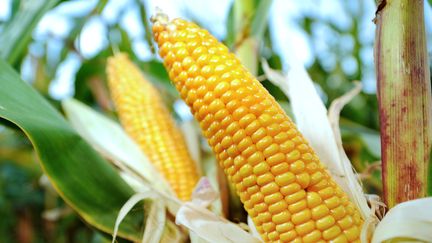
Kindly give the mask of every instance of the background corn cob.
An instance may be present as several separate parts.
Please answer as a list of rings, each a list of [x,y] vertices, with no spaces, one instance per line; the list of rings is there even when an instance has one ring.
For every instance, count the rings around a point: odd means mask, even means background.
[[[188,200],[199,178],[197,168],[195,163],[191,158],[181,133],[177,128],[162,100],[157,90],[153,87],[151,83],[145,79],[140,71],[128,58],[125,54],[118,54],[108,59],[107,69],[110,92],[117,109],[120,120],[125,130],[138,144],[158,170],[163,174],[177,195],[182,200]]]
[[[159,47],[159,52],[173,82],[199,122],[202,130],[230,181],[234,184],[247,212],[252,218],[264,241],[305,242],[331,241],[336,242],[358,242],[363,221],[358,211],[325,170],[314,152],[279,105],[263,86],[244,68],[233,54],[205,30],[192,23],[179,19],[170,21],[163,15],[159,14],[153,21],[154,38]]]

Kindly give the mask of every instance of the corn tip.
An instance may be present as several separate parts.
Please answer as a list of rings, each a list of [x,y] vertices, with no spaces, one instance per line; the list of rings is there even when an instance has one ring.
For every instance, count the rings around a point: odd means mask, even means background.
[[[150,17],[150,21],[155,24],[160,24],[164,26],[168,24],[169,20],[169,19],[168,15],[163,12],[159,7],[156,7],[156,11],[155,15],[154,15]]]

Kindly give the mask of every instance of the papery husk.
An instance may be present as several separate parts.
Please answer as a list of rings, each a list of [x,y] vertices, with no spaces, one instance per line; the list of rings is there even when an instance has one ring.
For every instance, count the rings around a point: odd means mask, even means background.
[[[186,227],[203,239],[209,242],[246,242],[250,243],[257,242],[262,242],[257,238],[256,238],[233,223],[216,215],[205,209],[190,202],[186,202],[180,209],[176,216],[176,223]]]
[[[194,242],[202,242],[202,240],[209,242],[243,242],[248,243],[261,242],[260,240],[244,230],[238,225],[231,222],[217,215],[206,209],[218,196],[216,191],[212,188],[210,183],[207,178],[202,178],[198,184],[192,195],[192,201],[183,203],[176,215],[176,223],[184,226],[194,233]]]
[[[372,243],[380,243],[385,241],[396,242],[432,242],[432,197],[431,197],[408,201],[399,204],[389,210],[386,215],[377,226],[372,239]]]
[[[167,220],[165,227],[163,235],[162,235],[160,243],[178,243],[185,242],[185,236],[179,228],[174,222],[168,221]]]
[[[289,97],[296,124],[298,128],[308,141],[317,154],[321,161],[327,168],[333,178],[338,184],[347,194],[352,202],[356,205],[364,219],[371,216],[370,212],[371,210],[367,203],[361,184],[353,169],[351,164],[342,148],[341,143],[338,147],[338,141],[341,141],[340,136],[340,132],[335,133],[327,116],[327,111],[316,90],[312,81],[303,66],[296,64],[292,64],[287,75],[284,75],[271,69],[265,60],[263,60],[263,68],[267,77],[272,83],[276,85]]]
[[[154,191],[148,190],[136,194],[131,197],[123,206],[120,210],[117,218],[115,223],[113,235],[112,239],[112,243],[115,243],[118,230],[120,224],[126,216],[132,209],[137,203],[143,200],[151,200],[150,206],[146,212],[147,214],[142,242],[145,243],[159,243],[164,231],[165,223],[166,222],[165,207],[163,203],[157,200],[158,196]]]
[[[119,212],[115,228],[115,234],[122,220],[129,212],[135,204],[142,200],[150,200],[155,203],[154,209],[148,209],[150,214],[147,219],[143,238],[143,242],[172,239],[181,241],[183,239],[181,231],[177,229],[165,219],[165,207],[172,214],[176,216],[176,223],[185,227],[196,234],[200,238],[209,242],[217,242],[226,241],[236,242],[240,239],[244,242],[261,242],[237,225],[219,216],[206,208],[220,195],[212,188],[208,178],[202,178],[197,185],[192,195],[192,200],[188,202],[182,202],[175,197],[174,193],[166,188],[168,184],[139,149],[118,124],[79,102],[71,99],[63,102],[63,106],[71,123],[81,136],[105,156],[112,161],[120,168],[120,174],[137,192],[125,204]],[[173,235],[163,235],[167,232]],[[219,229],[216,234],[214,229]],[[165,222],[163,227],[160,225]],[[113,237],[115,240],[116,233]]]
[[[135,177],[143,183],[150,184],[154,187],[174,196],[174,193],[165,179],[155,168],[133,140],[127,135],[119,124],[92,109],[79,101],[73,99],[69,99],[62,102],[62,106],[70,123],[79,134],[106,158],[112,162],[123,171],[128,172],[128,174]]]
[[[356,95],[360,93],[362,86],[359,82],[355,82],[355,87],[351,90],[342,96],[334,100],[331,104],[328,113],[328,119],[331,125],[336,143],[340,154],[339,155],[342,161],[342,164],[344,171],[353,171],[351,163],[343,148],[341,134],[339,124],[340,113],[344,106],[350,102]],[[375,227],[379,221],[378,217],[375,215],[380,215],[384,208],[385,208],[385,204],[382,203],[377,195],[363,195],[369,203],[370,207],[369,214],[364,218],[365,220],[362,229],[360,238],[362,242],[369,242],[375,229]],[[354,176],[357,176],[357,178],[352,176],[346,177],[347,182],[350,186],[354,187],[361,184],[355,171],[354,172]],[[357,188],[360,190],[363,192],[362,188]]]

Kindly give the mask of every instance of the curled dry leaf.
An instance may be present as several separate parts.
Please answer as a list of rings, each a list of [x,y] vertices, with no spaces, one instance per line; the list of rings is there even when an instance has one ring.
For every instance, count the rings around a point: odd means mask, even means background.
[[[251,243],[256,242],[260,242],[259,238],[257,238],[245,231],[239,226],[213,213],[205,208],[218,197],[217,192],[212,188],[210,183],[207,178],[203,177],[199,182],[192,195],[192,201],[184,203],[180,208],[176,215],[176,223],[184,226],[194,233],[194,242],[200,242],[204,240],[208,242],[246,242]]]
[[[160,242],[161,237],[164,230],[166,218],[165,211],[165,207],[163,203],[157,200],[158,196],[152,190],[148,190],[136,194],[131,197],[122,207],[119,212],[116,220],[112,239],[112,243],[116,241],[117,234],[120,224],[126,216],[138,202],[148,199],[152,200],[147,213],[147,219],[145,225],[145,230],[143,236],[142,242],[148,242],[155,243]]]
[[[229,221],[217,216],[206,209],[196,205],[190,202],[186,202],[180,209],[176,217],[176,223],[183,225],[203,239],[209,242],[246,242],[250,243],[257,242],[261,241],[242,229],[237,225],[234,224]]]

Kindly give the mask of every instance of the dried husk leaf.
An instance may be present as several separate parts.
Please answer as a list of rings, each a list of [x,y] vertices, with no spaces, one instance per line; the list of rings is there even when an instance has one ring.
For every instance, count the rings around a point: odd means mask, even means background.
[[[271,69],[265,60],[263,60],[263,68],[268,79],[277,86],[289,97],[296,124],[298,128],[307,139],[312,147],[315,151],[320,159],[326,166],[333,178],[348,195],[351,201],[356,205],[364,219],[370,217],[370,209],[368,205],[361,186],[352,168],[351,164],[342,148],[338,146],[337,140],[340,140],[340,134],[337,139],[327,116],[327,111],[316,90],[312,81],[303,66],[296,64],[292,64],[287,75],[283,75],[280,73]]]
[[[186,202],[180,209],[176,217],[176,223],[183,225],[203,239],[209,242],[261,242],[261,241],[245,231],[238,226],[220,217],[219,217],[207,210],[190,202]]]
[[[383,207],[379,197],[377,196],[370,195],[367,197],[364,196],[360,181],[357,178],[348,157],[345,152],[342,144],[341,131],[340,133],[339,123],[340,113],[344,106],[350,102],[361,90],[362,87],[360,83],[356,82],[354,88],[342,96],[334,100],[331,104],[328,113],[328,120],[330,121],[331,127],[333,131],[335,141],[336,141],[339,153],[339,156],[342,161],[343,170],[345,171],[345,174],[351,173],[354,175],[346,177],[347,182],[351,188],[356,188],[357,192],[356,196],[361,196],[360,200],[367,199],[367,200],[371,206],[368,215],[363,219],[365,219],[361,234],[361,238],[362,242],[368,242],[371,238],[376,225],[379,221],[375,214]]]
[[[129,172],[128,174],[136,177],[144,183],[150,184],[154,187],[170,195],[174,195],[167,182],[163,177],[150,162],[137,145],[126,134],[119,124],[106,117],[80,102],[73,99],[62,101],[62,105],[68,119],[72,125],[83,138],[105,157],[111,161],[123,171]]]
[[[208,206],[217,198],[217,193],[211,186],[207,178],[202,178],[199,182],[192,196],[192,201],[184,203],[180,208],[176,215],[176,223],[184,226],[189,229],[195,242],[203,242],[203,240],[209,242],[243,242],[247,243],[251,242],[259,242],[261,241],[242,229],[241,227],[213,213],[205,208]]]
[[[118,167],[122,168],[127,167],[121,173],[122,177],[132,184],[132,186],[139,192],[131,197],[128,202],[124,205],[118,216],[116,230],[122,220],[132,208],[135,204],[142,200],[151,199],[164,203],[163,208],[167,207],[172,214],[176,216],[176,223],[184,226],[196,233],[198,237],[210,242],[221,242],[220,240],[236,242],[240,239],[244,242],[260,242],[237,225],[226,220],[218,216],[206,208],[218,197],[218,193],[212,189],[207,178],[201,179],[196,188],[192,197],[192,201],[183,203],[176,199],[172,191],[167,191],[167,184],[161,182],[164,180],[133,141],[128,137],[118,124],[114,122],[81,103],[75,100],[63,101],[63,106],[70,121],[80,134],[85,139],[106,157],[114,161]],[[152,235],[156,229],[160,232],[164,231],[164,227],[160,227],[162,219],[162,208],[159,204],[155,210],[153,218],[158,218],[158,220],[149,221],[149,226],[146,226],[145,240],[150,240],[163,238],[167,239],[182,240],[180,231],[173,229],[172,224],[168,230],[165,225],[165,231],[173,233],[173,236],[159,236],[154,238]],[[147,227],[150,227],[151,233],[147,232]],[[218,234],[212,229],[219,229]],[[142,176],[136,177],[137,174]],[[142,182],[141,186],[138,184]]]
[[[380,243],[385,241],[396,242],[431,242],[432,236],[432,197],[427,197],[429,198],[417,199],[399,204],[389,210],[386,215],[377,226],[372,239],[372,243]]]
[[[116,220],[112,239],[112,243],[116,241],[117,232],[120,224],[126,216],[139,201],[150,199],[151,201],[150,207],[146,210],[147,214],[144,232],[142,242],[145,243],[156,243],[160,242],[164,230],[166,219],[165,206],[162,201],[158,200],[158,195],[154,191],[148,190],[136,194],[131,197],[123,206],[120,210]]]
[[[167,221],[165,227],[163,234],[161,238],[161,243],[176,243],[185,242],[185,236],[176,224],[170,221]]]

